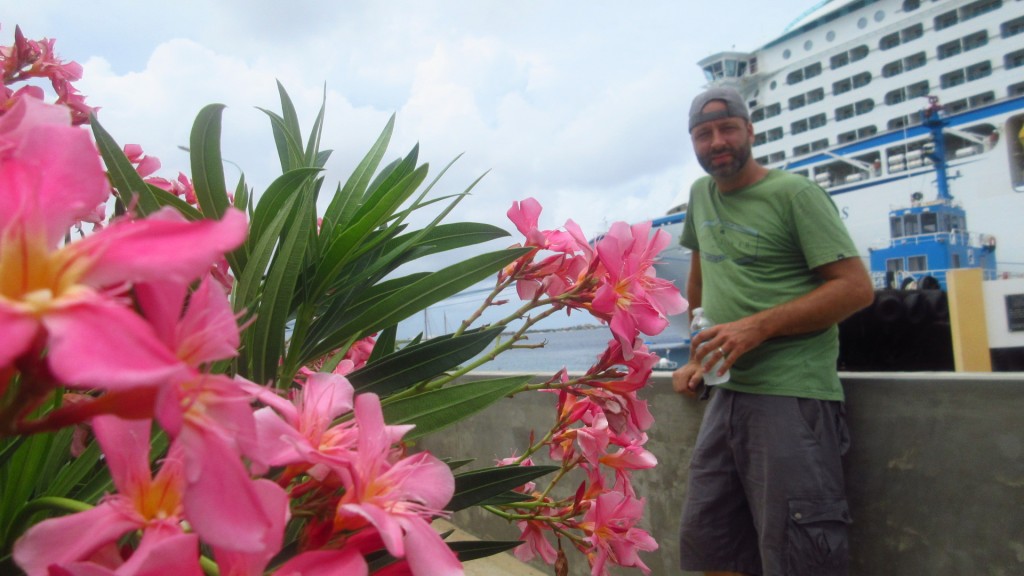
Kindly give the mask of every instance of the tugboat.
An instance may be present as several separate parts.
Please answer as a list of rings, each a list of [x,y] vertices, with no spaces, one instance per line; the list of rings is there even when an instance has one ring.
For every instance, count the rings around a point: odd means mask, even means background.
[[[947,289],[946,275],[949,270],[963,268],[982,268],[984,280],[996,279],[996,241],[992,235],[971,235],[968,231],[965,211],[950,193],[943,130],[947,123],[941,112],[937,97],[931,95],[928,108],[922,111],[922,124],[931,131],[932,143],[925,151],[925,157],[933,163],[937,179],[938,198],[925,202],[921,192],[912,193],[910,205],[896,208],[889,212],[891,238],[886,248],[869,248],[871,273],[877,289]]]

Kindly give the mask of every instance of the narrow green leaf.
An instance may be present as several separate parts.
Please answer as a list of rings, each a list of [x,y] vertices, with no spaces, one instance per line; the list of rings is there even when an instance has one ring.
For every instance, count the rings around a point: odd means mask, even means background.
[[[479,505],[506,506],[522,502],[530,501],[532,499],[529,495],[513,491],[508,491],[487,499],[479,503]]]
[[[515,548],[523,544],[521,541],[491,541],[467,540],[461,541],[447,542],[448,546],[456,555],[461,562],[467,562],[499,554]]]
[[[343,338],[345,334],[356,335],[371,333],[384,327],[392,325],[429,306],[459,292],[496,273],[508,264],[530,251],[530,247],[497,251],[475,256],[431,274],[373,305],[357,317],[351,320],[325,340],[336,341]],[[318,345],[311,357],[316,357],[331,351]]]
[[[359,198],[361,198],[381,161],[389,143],[394,128],[395,116],[393,113],[385,127],[374,144],[351,175],[345,184],[334,197],[324,215],[324,228],[333,232],[335,226],[347,224],[349,218],[356,210]]]
[[[193,125],[190,137],[190,150],[193,186],[202,211],[207,217],[220,220],[230,206],[224,177],[223,164],[220,151],[221,127],[222,112],[225,106],[221,104],[212,104],[204,107],[199,113]]]
[[[120,147],[98,121],[95,115],[91,115],[91,125],[96,143],[104,162],[112,184],[116,189],[124,205],[130,207],[134,206],[135,210],[143,216],[153,213],[159,209],[160,205],[153,196],[149,187],[138,174]]]
[[[371,354],[367,361],[367,364],[373,364],[378,362],[382,358],[395,352],[396,346],[397,325],[393,325],[379,334],[375,341]]]
[[[528,375],[486,380],[439,389],[404,398],[385,404],[383,408],[385,420],[390,424],[413,424],[417,426],[403,438],[410,441],[445,428],[480,411],[519,390],[532,378]]]
[[[500,238],[510,236],[508,232],[496,226],[480,223],[464,222],[438,225],[418,239],[415,245],[422,249],[416,255],[420,257],[427,255],[478,244]],[[398,245],[416,233],[411,233],[397,237],[388,244]]]
[[[275,179],[260,197],[254,212],[250,227],[249,240],[253,245],[262,238],[270,224],[284,209],[285,204],[294,196],[299,195],[312,177],[319,173],[319,169],[311,168],[300,168],[285,173]]]
[[[260,291],[266,270],[275,252],[279,238],[294,211],[294,205],[300,196],[292,195],[286,199],[286,203],[275,213],[267,216],[268,222],[266,227],[250,250],[250,258],[246,267],[239,278],[232,296],[234,300],[234,311],[240,312],[254,305],[256,298]],[[251,334],[250,330],[245,334]]]
[[[523,485],[542,476],[558,470],[558,466],[504,466],[471,471],[455,475],[455,494],[445,509],[453,512],[481,503],[495,496]]]

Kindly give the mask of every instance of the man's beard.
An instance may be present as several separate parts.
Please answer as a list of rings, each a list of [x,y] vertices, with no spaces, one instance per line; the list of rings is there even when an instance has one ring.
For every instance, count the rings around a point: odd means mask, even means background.
[[[698,155],[698,162],[707,173],[715,177],[726,178],[734,176],[740,171],[750,158],[751,152],[750,146],[745,146],[741,148],[736,148],[728,147],[712,151],[705,155]],[[712,164],[712,158],[721,152],[729,152],[732,156],[731,161],[723,164]]]

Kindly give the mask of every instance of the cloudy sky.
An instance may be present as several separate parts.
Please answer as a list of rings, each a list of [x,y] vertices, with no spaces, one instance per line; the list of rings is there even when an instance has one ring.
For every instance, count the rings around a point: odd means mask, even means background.
[[[97,0],[81,4],[59,0],[5,1],[0,16],[0,43],[11,44],[15,24],[31,39],[55,38],[59,56],[83,64],[85,77],[77,84],[91,105],[102,107],[98,118],[120,144],[137,143],[164,163],[160,175],[172,177],[188,166],[187,155],[176,147],[186,144],[194,116],[206,103],[225,103],[223,155],[241,166],[258,193],[279,173],[268,120],[256,107],[279,110],[275,80],[280,80],[294,99],[304,131],[310,128],[326,88],[327,114],[323,148],[335,150],[326,175],[326,190],[345,180],[393,113],[398,120],[389,156],[406,153],[417,141],[433,175],[458,154],[464,154],[440,182],[441,193],[460,192],[482,173],[489,172],[455,218],[493,223],[514,230],[503,215],[513,200],[534,196],[545,206],[541,227],[555,228],[571,217],[591,236],[616,220],[636,221],[663,214],[701,171],[693,158],[686,130],[686,108],[704,83],[696,61],[719,50],[753,50],[780,32],[817,0],[715,0],[556,1],[438,0],[345,1],[187,0],[161,1]]]

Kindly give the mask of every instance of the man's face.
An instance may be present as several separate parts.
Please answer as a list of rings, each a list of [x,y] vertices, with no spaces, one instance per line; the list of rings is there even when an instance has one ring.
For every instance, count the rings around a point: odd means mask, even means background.
[[[753,139],[753,129],[749,122],[741,118],[728,117],[702,123],[696,126],[691,133],[691,138],[698,161],[707,173],[718,178],[729,178],[737,174],[750,159]],[[725,110],[726,106],[723,101],[714,100],[705,105],[701,112],[707,113]]]

